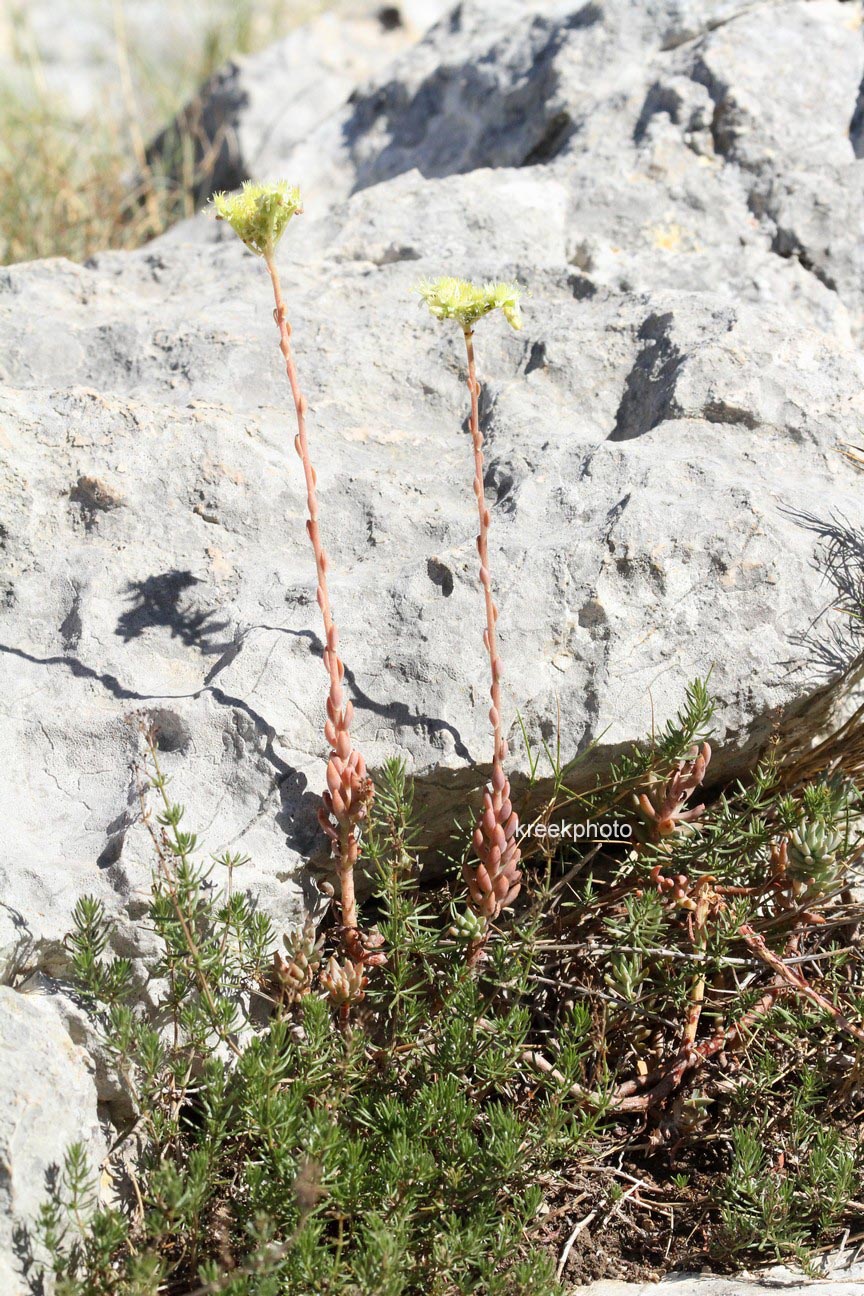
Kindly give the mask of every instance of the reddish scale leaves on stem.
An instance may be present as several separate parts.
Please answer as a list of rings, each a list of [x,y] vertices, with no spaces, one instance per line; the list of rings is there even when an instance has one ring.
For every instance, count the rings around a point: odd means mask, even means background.
[[[698,821],[705,809],[704,803],[688,808],[686,804],[692,793],[702,784],[712,754],[710,746],[706,741],[690,760],[680,762],[662,789],[654,788],[635,796],[635,803],[646,823],[650,839],[659,842],[677,832],[686,831],[682,826]]]
[[[282,181],[270,185],[247,182],[237,194],[215,194],[213,204],[217,218],[227,222],[248,248],[264,259],[272,284],[275,302],[274,315],[296,412],[297,428],[295,447],[303,467],[306,486],[308,517],[306,528],[313,549],[317,578],[317,601],[323,617],[325,637],[324,662],[330,680],[325,736],[331,748],[326,774],[327,785],[318,819],[330,840],[341,883],[342,940],[347,957],[343,1006],[362,995],[363,966],[382,962],[384,955],[375,952],[382,942],[378,936],[363,936],[357,929],[354,870],[359,854],[359,832],[374,792],[363,757],[352,745],[350,729],[353,708],[343,697],[344,666],[339,656],[338,634],[331,612],[327,580],[328,560],[320,536],[315,472],[310,459],[306,427],[307,403],[299,386],[291,345],[291,332],[275,260],[275,250],[290,220],[302,211],[300,189]],[[302,971],[282,961],[276,968],[292,988]]]
[[[473,836],[477,863],[466,862],[463,871],[472,912],[457,920],[456,931],[471,935],[467,958],[470,965],[480,960],[489,932],[489,923],[518,895],[522,877],[519,867],[520,851],[517,841],[518,818],[512,807],[509,784],[502,767],[508,751],[501,724],[500,682],[503,670],[496,639],[497,609],[493,599],[488,556],[489,512],[485,504],[483,472],[483,439],[479,424],[479,392],[473,347],[473,325],[499,308],[513,329],[521,329],[520,290],[515,283],[487,283],[479,285],[450,276],[418,284],[418,291],[435,319],[458,321],[466,343],[471,411],[470,426],[474,455],[474,489],[479,519],[477,543],[486,614],[484,641],[489,658],[491,675],[491,705],[489,716],[494,736],[492,778],[484,796],[484,809]]]
[[[291,330],[274,260],[270,255],[265,258],[270,275],[276,304],[274,314],[280,336],[280,345],[295,405],[298,430],[294,444],[303,466],[307,493],[308,518],[306,528],[313,549],[317,578],[317,601],[323,617],[325,636],[324,663],[330,679],[324,734],[331,748],[326,773],[327,786],[318,820],[331,842],[333,857],[338,869],[341,887],[342,924],[347,934],[357,929],[357,911],[354,882],[354,870],[359,854],[358,829],[366,817],[373,795],[373,786],[363,756],[352,744],[350,729],[353,707],[343,694],[344,665],[339,655],[339,639],[330,604],[327,577],[329,563],[320,535],[316,489],[317,479],[310,459],[306,427],[307,401],[300,390],[291,345]],[[349,938],[352,959],[363,949],[363,943]]]
[[[499,766],[493,770],[492,787],[484,792],[484,809],[473,834],[473,843],[478,863],[466,862],[463,872],[472,906],[477,914],[489,921],[494,920],[503,908],[512,903],[521,889],[520,850],[515,837],[518,826],[518,817],[511,804],[509,783]]]
[[[484,794],[484,808],[474,832],[473,843],[478,863],[466,862],[463,871],[471,905],[478,917],[488,926],[518,895],[521,886],[520,851],[517,839],[518,817],[512,805],[509,782],[502,768],[508,749],[502,732],[500,683],[503,672],[503,665],[497,649],[496,626],[498,612],[493,598],[488,556],[490,516],[484,497],[483,439],[479,424],[479,393],[471,329],[464,329],[468,364],[468,384],[471,400],[470,428],[474,454],[474,489],[479,519],[477,546],[480,563],[479,576],[484,595],[486,615],[484,642],[489,657],[491,680],[489,717],[494,736],[492,778]],[[479,954],[480,944],[473,953]]]

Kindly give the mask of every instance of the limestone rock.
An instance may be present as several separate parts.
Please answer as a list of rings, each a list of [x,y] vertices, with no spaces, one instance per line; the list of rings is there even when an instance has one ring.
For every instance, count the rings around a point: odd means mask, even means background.
[[[498,171],[451,178],[430,188],[415,172],[367,191],[290,236],[283,263],[301,370],[311,401],[324,530],[333,555],[333,592],[357,715],[356,733],[373,765],[401,749],[448,819],[465,787],[479,783],[489,754],[467,447],[459,336],[422,315],[410,295],[417,276],[469,260],[481,276],[515,275],[533,287],[524,335],[488,321],[478,333],[494,553],[511,726],[518,707],[535,741],[552,736],[559,701],[566,758],[605,734],[596,760],[671,713],[692,676],[709,672],[722,704],[718,734],[729,768],[745,764],[783,714],[805,710],[823,681],[804,639],[829,596],[814,562],[815,535],[801,518],[854,513],[857,473],[839,451],[861,406],[861,358],[846,338],[765,306],[680,288],[574,297],[567,257],[567,193],[559,179]],[[7,771],[15,804],[5,890],[17,909],[9,936],[53,968],[75,895],[89,888],[138,917],[153,857],[138,828],[130,712],[157,720],[175,793],[211,849],[242,849],[254,858],[247,878],[281,922],[292,921],[304,862],[317,840],[314,811],[323,768],[323,672],[300,472],[290,452],[290,416],[262,268],[235,242],[184,242],[179,233],[159,247],[85,267],[13,267],[0,306],[7,386],[1,403],[7,462],[3,504],[8,589],[3,630],[11,736],[21,756]],[[122,503],[93,512],[74,496],[81,477],[97,478]],[[46,335],[44,318],[64,321]]]
[[[858,109],[864,50],[852,6],[829,0],[783,5],[681,0],[466,0],[332,111],[295,129],[289,110],[265,132],[254,106],[276,101],[280,54],[249,61],[242,75],[256,90],[240,130],[260,171],[301,182],[308,203],[279,250],[301,378],[310,401],[310,434],[357,737],[373,768],[400,751],[418,779],[429,835],[442,837],[487,775],[490,745],[461,336],[423,313],[412,289],[425,274],[520,280],[530,292],[521,334],[492,318],[477,327],[494,586],[497,590],[515,790],[527,768],[516,710],[535,744],[560,732],[564,760],[584,754],[584,773],[674,714],[690,678],[712,672],[719,776],[746,769],[777,725],[805,723],[861,646],[855,625],[837,633],[831,561],[855,550],[862,477],[842,450],[862,440],[861,244],[853,228],[861,173]],[[264,269],[223,229],[201,216],[138,252],[12,267],[0,271],[0,641],[5,848],[0,860],[0,970],[6,980],[63,974],[71,909],[82,892],[98,894],[118,920],[117,949],[140,961],[150,952],[143,917],[153,854],[138,819],[135,718],[158,723],[163,764],[207,850],[249,853],[244,879],[279,926],[293,926],[313,887],[306,864],[323,848],[314,817],[323,780],[325,675],[291,412]]]
[[[358,11],[344,18],[328,11],[294,30],[256,56],[235,58],[219,70],[154,141],[146,153],[150,165],[184,183],[194,173],[194,193],[200,203],[213,193],[238,187],[242,180],[260,174],[270,153],[284,154],[303,142],[319,125],[342,106],[355,86],[381,70],[445,9],[444,0],[415,0],[415,4],[386,6]]]
[[[95,1181],[99,1161],[106,1151],[98,1117],[93,1064],[88,1054],[71,1040],[50,996],[22,994],[6,986],[0,986],[0,1213],[0,1276],[4,1296],[23,1296],[34,1289],[24,1280],[28,1272],[34,1277],[33,1262],[39,1259],[38,1242],[33,1233],[33,1223],[71,1143],[81,1142],[89,1154]]]
[[[601,1280],[572,1288],[572,1296],[692,1296],[758,1296],[762,1293],[791,1296],[864,1296],[864,1265],[857,1257],[856,1247],[812,1258],[814,1278],[805,1278],[799,1269],[780,1264],[773,1264],[755,1273],[745,1273],[729,1277],[693,1272],[674,1272],[667,1275],[659,1282],[638,1283],[615,1280]]]
[[[840,183],[860,173],[848,132],[864,58],[846,6],[829,0],[754,11],[752,6],[589,4],[465,2],[300,145],[259,125],[262,165],[310,182],[313,198],[284,241],[282,259],[302,377],[313,406],[312,435],[337,609],[362,743],[373,763],[404,750],[443,823],[482,776],[488,749],[480,601],[476,591],[460,341],[411,302],[416,279],[442,270],[520,279],[531,291],[522,335],[487,321],[478,332],[493,540],[511,723],[518,707],[535,742],[551,736],[559,703],[566,758],[603,736],[598,760],[673,712],[690,677],[711,670],[720,705],[720,772],[746,765],[776,722],[808,710],[825,681],[816,621],[831,596],[815,563],[820,520],[855,511],[860,479],[840,451],[861,419],[862,363],[855,339],[856,248],[781,212],[830,166]],[[5,603],[3,633],[9,741],[23,754],[7,771],[14,800],[4,922],[7,969],[60,971],[71,903],[86,888],[124,915],[133,954],[152,857],[137,820],[132,713],[157,719],[176,792],[210,849],[243,849],[254,858],[246,877],[281,924],[295,920],[307,856],[318,848],[314,814],[323,761],[320,643],[289,408],[261,265],[203,216],[135,254],[104,255],[85,268],[54,262],[6,269],[0,282]],[[770,103],[771,72],[804,52],[835,60],[821,125],[800,120],[794,80]],[[246,72],[273,100],[280,56],[251,60]],[[788,228],[814,252],[792,256],[777,241]],[[322,177],[344,196],[328,203]]]

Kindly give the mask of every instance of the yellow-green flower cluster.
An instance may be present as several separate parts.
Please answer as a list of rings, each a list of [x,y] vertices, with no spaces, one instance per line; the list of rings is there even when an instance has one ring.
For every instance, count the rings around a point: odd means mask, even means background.
[[[494,310],[500,308],[508,322],[515,329],[522,329],[522,319],[519,307],[520,291],[517,285],[512,283],[488,283],[477,285],[450,276],[433,280],[425,280],[418,287],[418,291],[433,315],[439,319],[456,319],[463,329],[470,332],[477,321]]]
[[[283,181],[271,184],[261,184],[247,181],[238,192],[230,194],[216,194],[213,203],[217,219],[227,221],[238,236],[252,251],[265,258],[272,255],[291,218],[302,211],[300,189]]]

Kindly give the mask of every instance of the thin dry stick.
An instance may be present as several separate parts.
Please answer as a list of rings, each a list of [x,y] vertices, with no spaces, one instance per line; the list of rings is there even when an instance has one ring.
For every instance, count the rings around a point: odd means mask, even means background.
[[[291,329],[274,258],[267,254],[265,261],[272,283],[275,301],[275,319],[280,333],[280,345],[295,406],[298,430],[294,445],[302,463],[306,483],[308,517],[306,528],[313,548],[317,577],[317,601],[322,613],[325,633],[324,663],[330,678],[325,735],[332,748],[327,767],[327,791],[323,794],[324,806],[318,811],[321,826],[332,842],[340,878],[342,923],[346,931],[346,947],[352,956],[362,956],[362,943],[356,935],[357,923],[354,870],[359,854],[357,828],[365,817],[372,798],[372,786],[362,754],[352,747],[350,732],[353,705],[343,697],[344,666],[338,654],[338,632],[332,616],[327,580],[328,560],[320,535],[316,489],[317,477],[310,458],[306,427],[307,402],[300,389],[291,346]]]
[[[566,1084],[566,1078],[539,1050],[524,1050],[521,1056],[521,1060],[542,1074],[550,1077],[560,1085]],[[592,1107],[602,1108],[609,1103],[601,1094],[587,1089],[578,1083],[573,1083],[567,1089],[567,1096],[579,1099]]]
[[[556,1271],[556,1280],[560,1282],[567,1264],[571,1250],[580,1233],[593,1222],[599,1212],[599,1208],[596,1208],[578,1222],[568,1238],[562,1250],[561,1256]]]
[[[563,1276],[570,1253],[575,1242],[581,1233],[593,1222],[600,1212],[599,1207],[591,1211],[588,1215],[578,1222],[565,1243],[556,1271],[556,1279],[560,1282]],[[636,1180],[624,1191],[604,1218],[603,1223],[607,1223],[617,1215],[628,1200],[636,1194],[643,1185],[641,1181]]]
[[[472,942],[468,958],[469,964],[478,961],[488,935],[488,922],[515,899],[521,886],[520,851],[516,837],[518,817],[512,806],[509,783],[502,764],[507,754],[507,744],[502,732],[500,684],[503,667],[497,648],[496,624],[498,615],[492,592],[488,555],[490,514],[485,502],[483,440],[479,422],[479,384],[477,380],[472,329],[464,328],[468,367],[468,384],[471,401],[470,428],[473,446],[475,473],[473,487],[478,507],[479,527],[477,546],[480,562],[479,576],[484,593],[486,620],[484,641],[489,657],[491,678],[489,718],[493,728],[493,753],[491,787],[484,792],[484,810],[474,834],[474,845],[478,860],[477,866],[467,862],[462,872],[474,905],[487,922],[483,935]]]
[[[743,937],[749,948],[787,984],[833,1018],[838,1028],[848,1033],[860,1042],[864,1042],[864,1030],[849,1020],[839,1009],[807,982],[802,973],[787,964],[769,949],[762,938],[747,924],[738,927],[739,934]]]
[[[700,958],[704,957],[707,945],[707,923],[709,915],[719,907],[726,908],[725,903],[713,890],[710,882],[706,878],[696,889],[697,898],[695,910],[692,914],[692,936],[694,951]],[[704,972],[700,970],[693,979],[689,996],[687,1014],[682,1040],[682,1051],[687,1052],[695,1046],[699,1023],[705,998],[706,980]]]

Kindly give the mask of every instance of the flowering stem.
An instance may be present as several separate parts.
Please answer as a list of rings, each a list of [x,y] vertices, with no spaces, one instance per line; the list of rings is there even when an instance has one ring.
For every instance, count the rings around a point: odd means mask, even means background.
[[[332,616],[327,579],[329,562],[320,535],[316,489],[317,477],[310,458],[306,426],[307,402],[300,389],[291,344],[291,329],[274,258],[270,254],[264,258],[272,283],[275,301],[275,319],[279,330],[280,345],[294,402],[298,429],[294,444],[302,463],[306,485],[308,517],[306,528],[313,550],[317,577],[317,601],[322,613],[325,635],[324,663],[330,678],[325,735],[332,748],[327,768],[327,786],[318,820],[331,841],[340,876],[342,925],[347,929],[357,929],[357,911],[353,871],[359,852],[356,829],[365,814],[371,795],[371,786],[362,755],[352,747],[349,728],[354,708],[343,697],[344,666],[338,654],[338,632]]]
[[[490,659],[492,705],[489,715],[494,734],[493,771],[500,770],[507,751],[501,725],[500,680],[503,668],[497,653],[496,624],[498,614],[492,593],[488,556],[488,543],[490,515],[485,503],[484,477],[483,437],[479,424],[479,401],[480,387],[477,380],[472,331],[467,328],[464,332],[468,365],[468,384],[471,400],[470,430],[473,444],[475,474],[473,486],[478,508],[479,524],[477,547],[480,560],[480,580],[484,591],[486,618],[484,641]]]
[[[470,968],[480,963],[489,935],[489,923],[517,896],[521,882],[521,874],[518,867],[520,852],[516,839],[518,820],[510,799],[510,787],[502,766],[507,754],[507,744],[502,732],[500,686],[503,667],[497,648],[496,625],[498,613],[492,594],[488,555],[490,514],[485,502],[483,440],[479,422],[479,385],[476,375],[472,327],[463,325],[468,367],[468,384],[471,401],[470,427],[474,457],[474,492],[477,503],[479,522],[477,548],[480,561],[479,577],[484,593],[486,624],[484,642],[489,658],[491,678],[489,718],[493,729],[493,752],[491,784],[484,793],[484,810],[474,832],[474,847],[478,863],[465,862],[463,877],[468,886],[469,900],[483,928],[468,944],[466,960]]]
[[[357,854],[353,829],[340,826],[339,855],[339,869],[342,923],[345,928],[357,928],[357,910],[354,879],[354,866]],[[354,847],[353,858],[351,848]],[[350,841],[346,839],[350,836]]]

